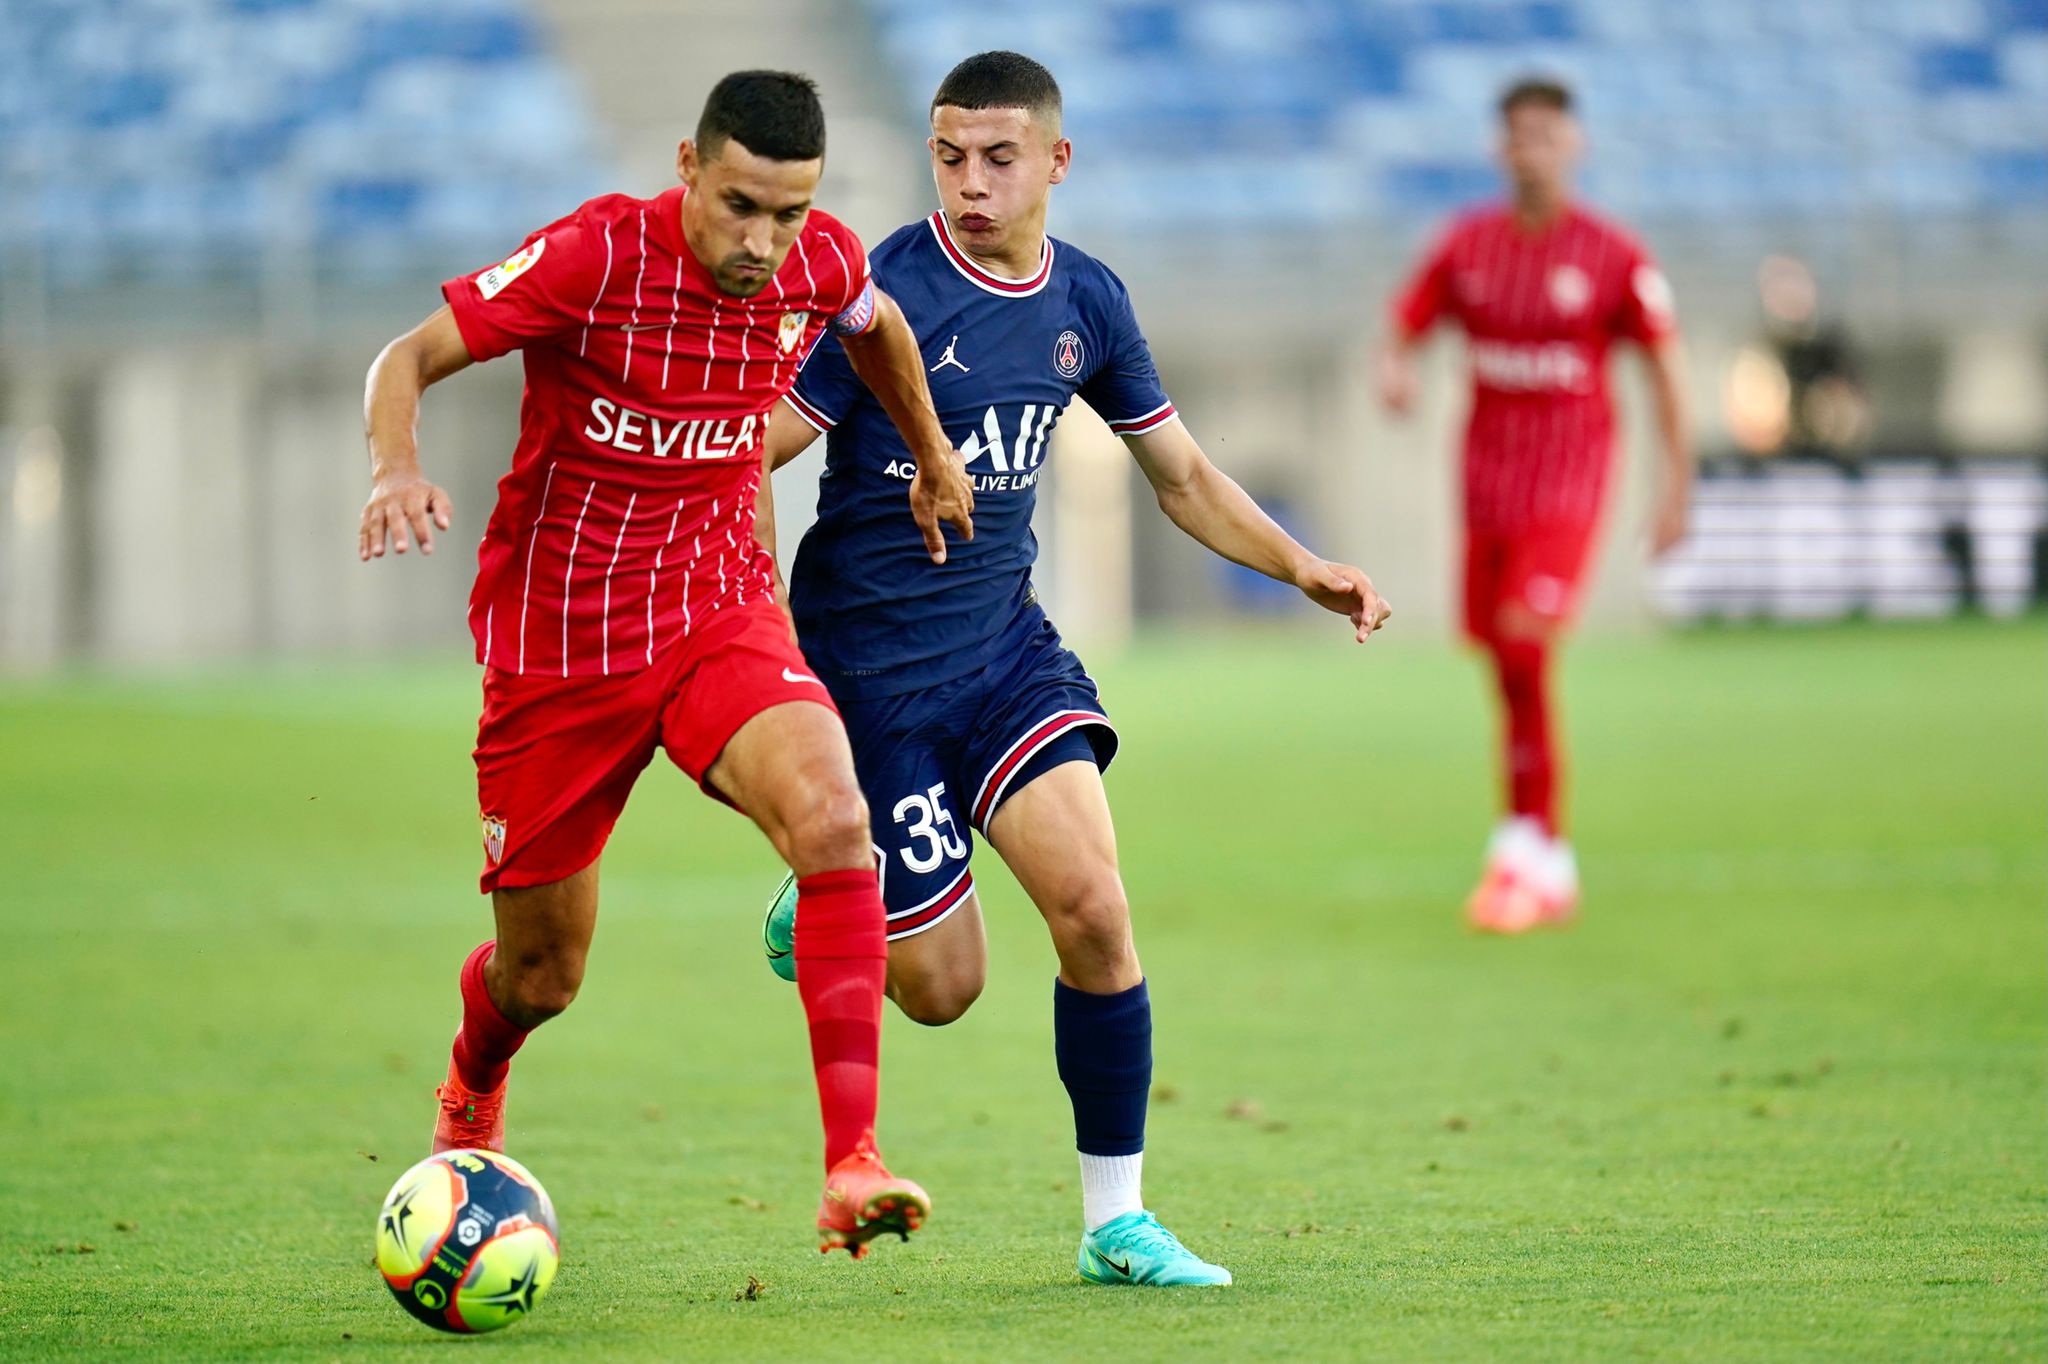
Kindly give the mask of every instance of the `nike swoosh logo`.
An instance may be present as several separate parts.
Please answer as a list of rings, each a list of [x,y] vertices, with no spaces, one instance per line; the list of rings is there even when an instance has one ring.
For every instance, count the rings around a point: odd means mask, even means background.
[[[1098,1252],[1098,1257],[1108,1266],[1126,1278],[1130,1277],[1130,1273],[1128,1259],[1121,1264]]]
[[[667,329],[671,324],[619,324],[619,329],[623,332],[635,332],[662,329]]]
[[[785,681],[793,683],[808,683],[822,686],[823,684],[815,677],[795,672],[785,667],[782,671],[782,676]]]

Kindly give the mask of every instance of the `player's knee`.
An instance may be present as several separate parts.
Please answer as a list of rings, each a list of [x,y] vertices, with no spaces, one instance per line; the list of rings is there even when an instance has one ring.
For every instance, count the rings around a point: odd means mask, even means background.
[[[810,788],[783,829],[782,852],[789,865],[801,875],[819,871],[870,865],[872,854],[868,809],[857,787],[850,781],[820,781]]]
[[[1057,941],[1063,948],[1098,958],[1112,957],[1127,949],[1130,942],[1129,905],[1118,878],[1109,877],[1080,886],[1062,896],[1046,911]]]
[[[891,981],[891,994],[904,1016],[919,1024],[934,1027],[947,1025],[961,1018],[979,997],[986,979],[980,972],[962,970],[937,976],[924,976],[908,981]]]
[[[527,1029],[564,1013],[579,993],[585,966],[581,958],[557,954],[531,953],[511,962],[504,979],[506,999],[501,1003],[509,1021]]]
[[[1510,643],[1547,644],[1554,640],[1558,633],[1561,624],[1557,617],[1539,612],[1519,601],[1502,605],[1497,611],[1491,626],[1496,639]]]

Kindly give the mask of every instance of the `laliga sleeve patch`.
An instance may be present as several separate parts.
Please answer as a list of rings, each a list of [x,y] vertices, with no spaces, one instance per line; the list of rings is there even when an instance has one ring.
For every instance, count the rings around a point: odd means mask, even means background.
[[[476,278],[476,285],[483,299],[491,300],[514,280],[531,268],[540,260],[546,246],[546,237],[541,237],[508,258],[504,262],[485,271]]]
[[[876,314],[875,290],[871,276],[865,283],[860,295],[844,310],[831,319],[829,324],[831,332],[840,336],[858,335],[867,331],[873,324]]]
[[[1670,318],[1674,303],[1672,290],[1664,274],[1653,265],[1638,265],[1632,273],[1631,286],[1644,313],[1655,320],[1664,321]]]

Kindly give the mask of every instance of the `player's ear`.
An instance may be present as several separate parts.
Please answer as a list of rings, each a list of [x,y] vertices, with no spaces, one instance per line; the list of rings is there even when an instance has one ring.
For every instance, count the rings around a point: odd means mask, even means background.
[[[1064,181],[1070,167],[1073,151],[1071,141],[1063,136],[1055,141],[1052,150],[1052,167],[1048,183],[1056,185]]]
[[[676,169],[678,180],[694,189],[699,169],[697,149],[693,139],[685,138],[680,141],[677,152]]]

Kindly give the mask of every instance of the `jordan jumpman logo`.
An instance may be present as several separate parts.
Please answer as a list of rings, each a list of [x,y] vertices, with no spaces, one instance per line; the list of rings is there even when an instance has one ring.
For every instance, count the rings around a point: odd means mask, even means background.
[[[957,359],[955,352],[958,339],[957,334],[952,337],[938,362],[931,367],[929,372],[935,373],[950,364],[965,373],[971,372],[969,368]]]

